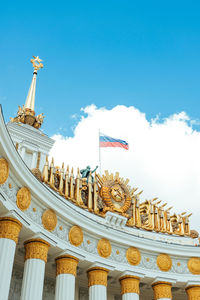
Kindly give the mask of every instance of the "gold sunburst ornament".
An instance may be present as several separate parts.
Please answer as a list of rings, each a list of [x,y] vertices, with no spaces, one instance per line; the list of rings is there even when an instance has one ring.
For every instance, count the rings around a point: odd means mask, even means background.
[[[109,174],[108,171],[105,171],[105,175],[101,176],[97,175],[98,182],[100,187],[100,195],[105,204],[104,211],[105,212],[109,210],[109,211],[118,212],[123,214],[127,212],[131,205],[132,194],[133,192],[128,184],[129,180],[127,179],[125,180],[119,177],[119,173],[117,171],[115,175]]]

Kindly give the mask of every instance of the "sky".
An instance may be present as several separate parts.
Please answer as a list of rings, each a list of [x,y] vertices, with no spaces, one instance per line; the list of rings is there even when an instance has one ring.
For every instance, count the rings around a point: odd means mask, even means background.
[[[61,160],[75,166],[79,163],[81,167],[90,164],[95,167],[98,163],[98,127],[107,134],[117,138],[125,139],[130,145],[130,150],[114,149],[102,149],[102,168],[120,172],[123,176],[131,178],[131,183],[144,190],[144,198],[156,196],[180,209],[187,209],[194,212],[194,224],[198,225],[200,214],[199,196],[200,166],[199,158],[200,148],[200,87],[199,83],[200,79],[200,1],[135,1],[119,0],[86,1],[33,1],[5,1],[1,3],[0,16],[0,45],[1,61],[0,84],[0,98],[6,122],[16,115],[18,105],[24,104],[32,77],[32,67],[30,61],[32,55],[39,55],[44,63],[44,68],[38,72],[36,96],[36,113],[44,113],[46,117],[42,128],[50,137],[54,137],[56,141],[52,154],[59,164]]]

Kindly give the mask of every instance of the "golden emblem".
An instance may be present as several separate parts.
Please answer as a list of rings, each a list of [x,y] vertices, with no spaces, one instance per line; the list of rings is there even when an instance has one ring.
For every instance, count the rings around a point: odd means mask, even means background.
[[[69,232],[69,240],[72,245],[76,246],[76,247],[81,245],[83,241],[83,234],[82,230],[78,225],[77,227],[76,225],[72,227]]]
[[[102,240],[99,240],[97,247],[98,252],[101,257],[106,258],[110,256],[112,249],[111,245],[109,241],[110,240],[108,240],[104,238],[100,239]]]
[[[27,187],[23,187],[17,192],[16,201],[17,206],[20,210],[24,211],[28,209],[31,203],[31,194],[28,188]]]
[[[56,227],[57,223],[57,217],[54,211],[50,209],[49,209],[45,211],[42,216],[42,223],[45,229],[49,231],[53,231]]]
[[[128,249],[126,253],[126,257],[129,264],[134,265],[138,265],[140,263],[141,257],[140,251],[136,248],[135,247],[132,247],[128,248]]]
[[[194,258],[190,258],[188,262],[188,268],[191,273],[195,275],[200,275],[200,258],[196,257],[192,257]]]
[[[166,272],[170,270],[172,266],[172,261],[169,255],[165,254],[160,254],[157,258],[157,265],[161,271],[162,271]]]
[[[9,175],[9,168],[7,160],[3,158],[0,158],[0,184],[4,184],[6,181]]]
[[[104,212],[108,210],[117,212],[122,213],[124,213],[130,208],[131,204],[131,191],[129,186],[128,185],[129,180],[127,179],[126,181],[119,177],[119,173],[117,171],[115,175],[109,174],[108,171],[105,171],[105,175],[101,176],[97,175],[98,182],[100,186],[100,195],[104,202],[106,206],[104,209]]]

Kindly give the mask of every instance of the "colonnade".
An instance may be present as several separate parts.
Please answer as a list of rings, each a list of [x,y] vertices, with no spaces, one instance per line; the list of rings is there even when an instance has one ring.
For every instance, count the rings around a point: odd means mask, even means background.
[[[43,289],[45,269],[45,265],[47,261],[48,250],[50,245],[45,241],[41,239],[32,239],[24,242],[25,252],[25,261],[22,285],[21,296],[20,300],[42,300]],[[18,220],[8,217],[2,217],[0,220],[0,272],[1,276],[0,285],[0,300],[7,300],[8,298],[11,278],[16,246],[22,225]],[[68,299],[73,300],[75,296],[75,280],[78,262],[77,258],[70,255],[63,255],[56,258],[56,283],[55,300],[64,300]],[[96,266],[87,271],[88,276],[89,300],[107,300],[107,279],[109,270]],[[119,280],[121,287],[122,300],[139,300],[140,288],[139,290],[140,277],[127,274],[121,276]],[[171,290],[172,286],[171,282],[158,281],[153,283],[152,287],[154,292],[154,299],[159,300],[167,300],[172,299],[172,294]],[[186,289],[188,300],[200,300],[200,285],[190,285]]]

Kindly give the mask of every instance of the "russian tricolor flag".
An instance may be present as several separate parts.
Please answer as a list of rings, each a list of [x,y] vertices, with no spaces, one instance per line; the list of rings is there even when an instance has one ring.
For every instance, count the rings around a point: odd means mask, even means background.
[[[99,142],[100,147],[119,147],[123,148],[127,150],[129,149],[129,146],[127,142],[123,140],[117,139],[115,139],[111,137],[104,135],[100,133],[99,138],[100,139]]]

